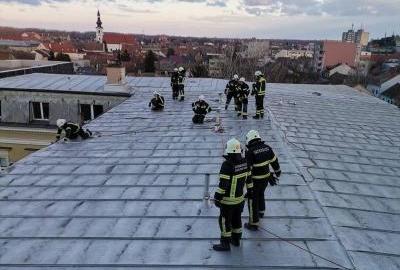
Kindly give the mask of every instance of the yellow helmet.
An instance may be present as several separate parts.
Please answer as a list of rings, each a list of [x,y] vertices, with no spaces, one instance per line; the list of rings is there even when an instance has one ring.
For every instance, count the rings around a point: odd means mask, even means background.
[[[255,130],[251,130],[247,133],[246,138],[246,143],[249,144],[252,140],[257,139],[261,139],[259,132]]]
[[[235,138],[231,138],[226,144],[225,154],[236,154],[241,153],[241,145],[239,141]]]

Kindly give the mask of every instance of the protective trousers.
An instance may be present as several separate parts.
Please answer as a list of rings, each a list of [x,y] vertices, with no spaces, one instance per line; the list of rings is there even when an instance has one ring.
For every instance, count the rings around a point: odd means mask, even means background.
[[[185,96],[184,88],[184,84],[179,84],[178,87],[179,87],[179,91],[180,99],[183,100],[184,100]]]
[[[231,92],[228,92],[227,95],[225,108],[227,109],[231,101],[234,96],[235,95]]]
[[[243,100],[239,101],[238,105],[238,109],[241,114],[241,116],[246,117],[247,117],[248,113],[247,112],[248,104],[248,100],[247,98],[245,99],[241,99]]]
[[[173,84],[172,87],[172,95],[173,99],[178,99],[179,93],[179,85],[177,84]]]
[[[264,97],[266,96],[262,95],[256,95],[255,99],[256,103],[256,116],[263,117],[264,117]]]
[[[260,216],[260,213],[262,216],[265,212],[265,199],[264,195],[266,188],[268,184],[267,178],[265,179],[260,179],[254,180],[253,185],[253,195],[251,199],[250,197],[248,201],[249,215],[249,224],[252,225],[258,225]]]
[[[202,124],[204,123],[205,115],[203,114],[195,114],[193,117],[192,121],[194,122],[192,123],[198,124]]]
[[[65,136],[69,139],[77,139],[79,135],[82,139],[88,139],[92,134],[93,133],[89,130],[85,130],[81,128],[80,128],[77,133],[71,134],[69,137]]]
[[[219,224],[221,232],[221,239],[228,239],[232,238],[235,239],[240,240],[242,235],[242,227],[241,216],[244,206],[244,202],[236,205],[227,205],[221,204],[220,209]]]

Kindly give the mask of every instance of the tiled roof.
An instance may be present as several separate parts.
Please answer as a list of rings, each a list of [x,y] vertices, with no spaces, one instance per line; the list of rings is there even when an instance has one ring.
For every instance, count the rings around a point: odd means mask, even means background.
[[[400,166],[399,111],[381,100],[364,95],[344,86],[328,86],[269,84],[266,101],[271,112],[271,121],[237,120],[234,111],[223,111],[222,116],[225,133],[216,134],[212,131],[213,123],[208,122],[203,126],[194,126],[191,122],[191,103],[200,93],[205,94],[213,107],[217,107],[218,93],[224,89],[226,81],[213,79],[187,79],[187,101],[181,103],[172,101],[168,78],[132,78],[129,83],[138,90],[135,95],[91,123],[89,127],[103,136],[80,142],[58,143],[35,153],[14,165],[0,180],[0,230],[1,234],[0,267],[17,266],[21,269],[88,269],[125,269],[129,268],[188,269],[340,269],[338,266],[309,253],[313,252],[346,268],[363,270],[398,269],[400,265],[399,238],[400,208]],[[218,211],[214,206],[203,201],[203,184],[207,173],[211,174],[211,192],[215,191],[224,143],[233,135],[242,141],[248,129],[257,129],[278,154],[284,172],[279,186],[267,189],[267,215],[262,221],[263,227],[284,239],[278,239],[265,231],[253,232],[245,231],[243,246],[224,254],[213,251],[211,247],[219,238],[217,219]],[[150,112],[146,105],[154,90],[160,90],[166,98],[166,110],[160,113]],[[249,110],[254,113],[253,98]],[[243,220],[248,216],[245,208]]]
[[[72,42],[66,41],[61,41],[63,42],[59,42],[43,43],[43,44],[46,48],[46,49],[50,50],[54,52],[71,53],[77,53],[78,51],[78,50],[74,45]]]
[[[134,35],[129,34],[113,33],[104,33],[103,40],[108,44],[131,44],[136,45],[137,43],[137,41]]]

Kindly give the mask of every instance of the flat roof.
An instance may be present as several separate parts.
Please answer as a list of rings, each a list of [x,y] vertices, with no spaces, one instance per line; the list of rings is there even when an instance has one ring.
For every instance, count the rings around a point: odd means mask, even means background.
[[[227,111],[221,111],[225,133],[213,133],[214,122],[207,122],[201,126],[192,125],[191,102],[203,93],[213,108],[217,107],[218,93],[223,91],[227,81],[215,79],[187,79],[186,102],[172,101],[169,78],[134,78],[131,84],[136,87],[135,95],[90,123],[89,128],[103,136],[83,141],[54,144],[27,157],[16,164],[0,177],[0,268],[37,269],[124,269],[132,268],[149,269],[320,269],[356,269],[360,270],[397,269],[400,264],[400,202],[400,111],[395,107],[345,86],[268,84],[266,100],[270,117],[263,120],[238,120],[232,107]],[[212,250],[212,244],[218,241],[220,234],[217,223],[218,209],[212,204],[203,201],[204,181],[207,173],[211,176],[210,194],[215,191],[225,142],[234,136],[244,142],[245,134],[251,129],[257,129],[279,157],[283,173],[278,186],[267,188],[266,195],[267,212],[260,225],[273,234],[264,231],[252,232],[244,230],[242,246],[227,253],[219,253]],[[147,106],[154,89],[158,89],[166,99],[165,112],[151,112]],[[254,113],[254,99],[250,97],[249,112]],[[243,222],[247,220],[248,212],[245,206]],[[217,115],[213,112],[210,119]]]
[[[0,79],[0,90],[20,91],[41,92],[78,93],[86,94],[109,95],[120,95],[129,96],[130,94],[124,91],[111,91],[104,88],[107,80],[106,76],[81,75],[59,74],[34,73]],[[127,78],[128,84],[135,78]]]

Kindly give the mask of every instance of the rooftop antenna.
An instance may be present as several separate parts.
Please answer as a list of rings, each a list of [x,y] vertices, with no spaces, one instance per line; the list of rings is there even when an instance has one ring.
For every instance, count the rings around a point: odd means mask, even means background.
[[[352,30],[354,30],[354,23],[352,23]]]

